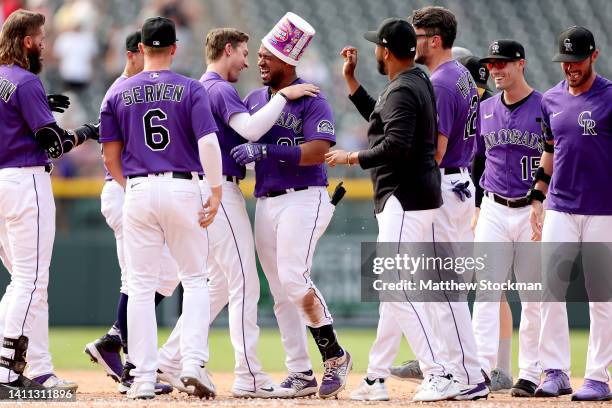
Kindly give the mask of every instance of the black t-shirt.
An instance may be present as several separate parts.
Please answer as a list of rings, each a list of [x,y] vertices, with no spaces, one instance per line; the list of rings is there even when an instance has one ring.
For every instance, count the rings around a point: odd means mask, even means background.
[[[380,213],[391,194],[395,195],[401,204],[404,211],[412,211],[433,209],[442,206],[440,171],[435,161],[435,142],[437,134],[437,115],[433,88],[426,74],[419,67],[414,67],[401,73],[388,83],[376,102],[361,86],[350,98],[364,118],[369,119],[368,141],[369,149],[359,152],[359,163],[362,168],[369,169],[374,188],[375,212]]]

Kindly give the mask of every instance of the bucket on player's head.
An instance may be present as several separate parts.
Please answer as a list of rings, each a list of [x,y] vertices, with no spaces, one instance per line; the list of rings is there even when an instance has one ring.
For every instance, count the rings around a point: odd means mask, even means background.
[[[295,66],[297,65],[304,51],[307,47],[315,34],[314,28],[306,21],[294,13],[287,12],[275,26],[262,40],[262,44],[272,53],[280,59],[288,64]]]

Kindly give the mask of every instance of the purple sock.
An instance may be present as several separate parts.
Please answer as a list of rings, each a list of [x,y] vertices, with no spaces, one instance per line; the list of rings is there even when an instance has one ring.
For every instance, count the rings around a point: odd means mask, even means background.
[[[128,295],[121,292],[119,299],[117,309],[117,325],[119,329],[121,336],[122,344],[124,353],[127,354],[127,340],[128,336],[127,323],[127,309]]]

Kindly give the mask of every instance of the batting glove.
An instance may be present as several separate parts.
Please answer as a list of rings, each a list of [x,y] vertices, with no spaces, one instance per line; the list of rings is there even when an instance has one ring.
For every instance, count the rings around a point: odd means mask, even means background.
[[[70,103],[69,97],[65,95],[59,94],[49,94],[47,96],[48,104],[51,110],[55,112],[62,113],[69,107]]]
[[[241,165],[245,165],[249,163],[259,161],[267,157],[267,147],[265,144],[257,143],[244,143],[233,148],[230,153],[236,162]]]
[[[468,198],[471,198],[472,194],[470,190],[468,189],[469,185],[469,181],[467,181],[463,183],[457,183],[453,186],[452,191],[459,197],[461,201],[465,201],[467,197]]]

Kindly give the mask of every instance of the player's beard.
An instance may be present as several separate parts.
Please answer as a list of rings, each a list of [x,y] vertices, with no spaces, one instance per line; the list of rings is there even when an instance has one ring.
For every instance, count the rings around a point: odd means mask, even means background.
[[[41,53],[39,49],[38,48],[34,48],[34,49],[28,51],[27,56],[29,63],[29,71],[33,73],[34,74],[39,74],[42,70],[42,64]]]
[[[424,41],[423,45],[419,46],[417,46],[417,51],[415,61],[416,63],[426,65],[427,63],[428,49],[428,45],[426,41]]]
[[[387,74],[386,69],[386,67],[382,58],[377,58],[377,67],[378,71],[381,75],[385,75]]]
[[[576,79],[572,79],[570,74],[570,70],[568,69],[565,70],[565,75],[570,87],[577,88],[581,86],[588,81],[592,74],[593,70],[593,65],[590,60],[588,66],[585,70],[580,70],[580,73]]]

